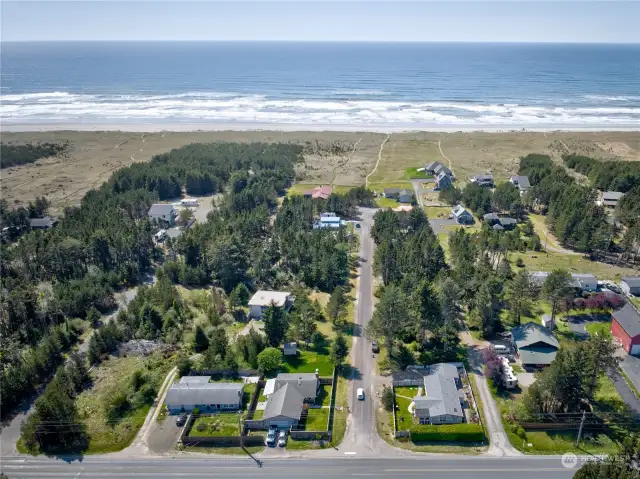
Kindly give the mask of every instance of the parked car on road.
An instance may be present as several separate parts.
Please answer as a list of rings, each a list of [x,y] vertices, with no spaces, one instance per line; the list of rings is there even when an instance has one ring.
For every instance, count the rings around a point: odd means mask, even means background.
[[[363,400],[365,399],[365,395],[364,390],[363,388],[358,388],[357,391],[357,399],[359,400]]]
[[[278,446],[281,447],[285,447],[287,442],[287,436],[285,431],[281,431],[278,438]]]
[[[379,348],[378,344],[376,340],[372,340],[372,352],[377,353],[379,352]]]
[[[182,427],[186,422],[187,418],[187,416],[186,414],[182,414],[176,417],[176,426]]]

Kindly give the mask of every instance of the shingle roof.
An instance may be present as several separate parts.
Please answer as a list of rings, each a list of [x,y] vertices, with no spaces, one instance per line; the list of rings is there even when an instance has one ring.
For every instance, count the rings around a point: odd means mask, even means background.
[[[452,214],[457,217],[458,217],[465,213],[466,212],[468,213],[466,209],[461,205],[457,205],[452,211]]]
[[[299,420],[300,418],[304,402],[303,398],[299,392],[292,388],[290,384],[287,384],[270,395],[265,408],[263,416],[264,419],[269,419],[282,416]]]
[[[502,217],[498,220],[502,226],[513,225],[517,224],[517,220],[513,218],[507,217]]]
[[[550,347],[530,347],[523,349],[519,349],[518,352],[520,359],[523,364],[549,365],[554,360],[558,350]]]
[[[445,363],[440,363],[430,367],[430,374],[424,377],[425,396],[415,396],[414,401],[418,409],[429,409],[429,414],[431,417],[444,415],[463,416],[463,411],[460,402],[460,398],[455,380],[458,376],[457,368],[453,365]]]
[[[167,392],[165,403],[168,405],[193,405],[216,404],[238,404],[242,398],[244,383],[215,383],[182,381],[171,386]]]
[[[607,201],[617,201],[621,199],[624,195],[624,193],[612,191],[606,191],[608,192],[603,192],[602,197],[603,195],[603,200]]]
[[[169,204],[153,204],[149,210],[148,215],[155,216],[162,216],[173,213],[174,209],[173,205]]]
[[[318,383],[318,379],[314,373],[281,373],[276,377],[275,386],[276,391],[288,385],[292,386],[288,389],[294,389],[300,393],[303,398],[315,398],[317,394]]]
[[[209,383],[210,379],[210,376],[182,376],[179,382],[181,384],[205,384]]]
[[[269,306],[273,302],[277,306],[281,307],[285,305],[287,298],[292,294],[289,292],[269,291],[265,290],[259,290],[251,298],[248,303],[249,306]]]
[[[442,165],[440,162],[436,161],[430,163],[425,166],[425,170],[431,170],[431,171],[438,167]]]
[[[434,169],[434,173],[438,174],[443,173],[447,174],[448,175],[452,175],[452,171],[447,167],[444,165],[440,163]]]
[[[634,287],[635,288],[640,287],[640,276],[636,276],[638,277],[625,277],[621,278],[621,281],[625,283],[630,287]]]
[[[413,191],[409,189],[403,189],[398,192],[399,195],[413,195]]]
[[[30,219],[30,224],[31,228],[50,228],[54,226],[54,224],[58,221],[48,216],[46,216],[42,218],[34,218]]]
[[[512,182],[513,183],[517,185],[519,189],[526,189],[531,187],[530,182],[528,176],[513,176],[510,178]]]
[[[619,310],[612,313],[612,315],[628,335],[633,338],[634,337],[640,335],[640,315],[630,303],[627,303],[624,307]]]
[[[543,343],[556,348],[559,348],[559,342],[552,333],[541,325],[533,322],[530,322],[514,327],[511,331],[513,339],[519,349],[533,346],[540,343]]]

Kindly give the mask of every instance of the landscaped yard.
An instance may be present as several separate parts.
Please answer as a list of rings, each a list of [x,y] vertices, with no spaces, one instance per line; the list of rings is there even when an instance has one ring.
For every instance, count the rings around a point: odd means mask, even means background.
[[[328,354],[318,354],[317,352],[310,350],[308,351],[299,349],[297,356],[287,356],[283,358],[283,363],[282,372],[293,373],[313,373],[317,368],[320,376],[331,376],[333,372],[333,366],[330,361]]]
[[[257,410],[254,412],[253,419],[254,420],[258,420],[263,418],[264,414],[264,410]]]
[[[422,179],[433,178],[433,175],[429,174],[427,174],[424,170],[422,171],[416,171],[419,169],[416,167],[412,167],[405,170],[405,178],[410,180],[411,179]]]
[[[305,430],[310,431],[323,431],[327,430],[328,419],[329,415],[329,408],[314,408],[309,410],[305,425]]]
[[[396,424],[397,430],[407,430],[413,425],[412,416],[408,409],[410,404],[413,402],[413,398],[418,394],[418,387],[395,387],[395,398],[397,407],[396,410]]]
[[[378,195],[375,200],[376,203],[378,207],[383,208],[395,208],[401,205],[397,200],[390,198],[386,198],[380,195]]]
[[[611,324],[611,320],[606,322],[593,322],[586,325],[585,327],[589,334],[593,336],[595,335],[607,337],[611,336],[610,330]]]
[[[321,385],[320,390],[315,402],[316,405],[328,406],[330,405],[331,393],[332,389],[331,385]]]
[[[219,436],[235,436],[239,435],[238,418],[238,413],[222,413],[211,416],[203,416],[196,418],[190,431],[188,436],[204,436],[208,437]]]

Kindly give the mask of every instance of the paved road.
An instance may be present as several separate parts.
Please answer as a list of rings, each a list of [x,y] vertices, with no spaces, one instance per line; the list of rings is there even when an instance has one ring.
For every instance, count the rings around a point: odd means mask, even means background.
[[[636,388],[640,391],[640,357],[625,355],[620,364],[621,369],[622,369],[632,382]]]
[[[340,478],[353,476],[437,478],[450,479],[541,479],[567,479],[572,477],[576,469],[563,468],[560,457],[495,458],[458,456],[454,458],[439,456],[408,458],[371,459],[341,458],[332,460],[320,459],[273,459],[263,460],[261,468],[252,458],[214,458],[196,455],[179,457],[165,456],[154,458],[129,458],[116,460],[106,457],[86,457],[81,461],[67,462],[45,458],[31,459],[27,462],[19,458],[4,458],[0,463],[1,470],[11,479],[27,479],[49,477],[74,479],[91,478],[122,478],[137,477],[160,478],[176,478],[210,477],[221,478],[256,477],[304,477],[308,479],[326,479],[330,477]]]

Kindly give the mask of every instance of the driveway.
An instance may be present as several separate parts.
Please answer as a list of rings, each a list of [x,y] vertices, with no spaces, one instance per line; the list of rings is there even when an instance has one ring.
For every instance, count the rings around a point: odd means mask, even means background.
[[[589,324],[599,322],[606,322],[611,319],[609,315],[581,315],[579,316],[572,316],[567,318],[572,318],[572,321],[566,321],[567,324],[570,330],[575,334],[577,339],[581,340],[585,340],[589,337],[589,333],[587,332],[586,327]]]
[[[436,234],[440,232],[446,232],[446,230],[442,229],[446,226],[455,226],[459,224],[453,219],[429,219],[429,222],[433,230]]]
[[[621,368],[636,388],[636,389],[640,391],[640,357],[625,355],[620,363]]]
[[[159,423],[156,421],[152,427],[153,431],[149,436],[147,443],[149,450],[154,453],[164,453],[174,451],[176,445],[184,426],[176,426],[176,416],[167,416]]]

